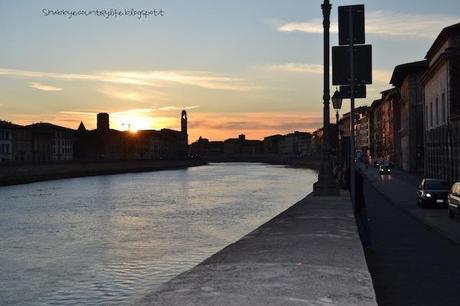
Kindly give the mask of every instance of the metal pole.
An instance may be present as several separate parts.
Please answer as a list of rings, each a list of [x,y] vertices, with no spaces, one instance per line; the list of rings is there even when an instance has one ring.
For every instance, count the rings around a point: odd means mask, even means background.
[[[324,72],[323,105],[323,138],[322,149],[321,164],[317,182],[313,185],[313,194],[319,196],[334,196],[339,195],[340,191],[339,186],[332,172],[332,163],[330,153],[331,146],[330,143],[330,113],[329,109],[330,105],[330,73],[329,69],[330,65],[330,19],[331,5],[329,0],[325,0],[321,6],[323,14],[324,42]]]
[[[339,148],[340,144],[339,139],[339,131],[340,133],[339,124],[339,110],[336,110],[336,134],[337,132],[336,139],[336,143],[337,141],[336,148],[336,154],[337,166],[337,170],[341,170],[339,168],[341,163],[340,162],[340,152]]]
[[[330,103],[330,73],[329,69],[330,65],[330,19],[331,5],[328,0],[325,0],[322,6],[323,14],[324,42],[324,63],[323,67],[324,71],[323,75],[324,79],[323,84],[323,148],[323,164],[324,170],[322,174],[325,177],[330,177],[332,176],[330,164],[330,156],[329,131],[330,115],[329,111]]]
[[[353,23],[353,19],[352,8],[350,5],[349,10],[349,31],[350,47],[349,51],[350,55],[350,76],[351,80],[350,85],[351,93],[350,97],[351,103],[350,102],[351,107],[350,116],[351,116],[350,125],[350,129],[351,133],[350,138],[350,182],[351,196],[354,207],[355,203],[355,193],[356,189],[355,174],[355,121],[355,102],[354,93],[355,87],[354,64],[354,52]]]

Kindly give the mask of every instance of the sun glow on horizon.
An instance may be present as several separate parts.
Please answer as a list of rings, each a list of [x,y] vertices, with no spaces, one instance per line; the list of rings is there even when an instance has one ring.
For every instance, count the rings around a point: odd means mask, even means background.
[[[135,133],[140,130],[147,130],[152,129],[154,125],[153,118],[148,117],[144,116],[128,115],[123,115],[121,116],[115,116],[114,120],[115,128],[117,128],[117,125],[120,130],[129,131]]]
[[[164,128],[177,128],[180,124],[179,119],[179,114],[159,114],[153,109],[132,109],[132,110],[110,113],[110,124],[113,129],[124,131],[130,131],[134,133],[143,130],[160,130]]]

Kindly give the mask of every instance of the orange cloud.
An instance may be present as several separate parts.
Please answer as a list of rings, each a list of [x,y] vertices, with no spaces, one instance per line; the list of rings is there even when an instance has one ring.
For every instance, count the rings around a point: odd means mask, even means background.
[[[244,134],[251,139],[262,139],[267,136],[275,134],[283,134],[295,131],[313,131],[322,125],[322,113],[307,113],[303,114],[291,112],[277,113],[189,113],[189,138],[190,142],[194,141],[201,136],[213,140],[222,140]]]

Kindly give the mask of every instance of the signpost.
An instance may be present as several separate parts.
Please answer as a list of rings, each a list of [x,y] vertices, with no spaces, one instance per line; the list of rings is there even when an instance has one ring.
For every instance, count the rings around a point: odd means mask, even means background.
[[[350,53],[353,49],[353,57],[357,59],[354,63],[354,85],[367,84],[372,84],[372,70],[368,68],[372,66],[372,45],[360,45],[358,46],[354,46],[352,50],[349,46],[338,46],[332,47],[332,53],[333,67],[337,68],[333,70],[332,85],[351,85],[351,72]]]
[[[366,98],[366,86],[364,85],[356,85],[354,88],[354,97],[357,98]],[[350,99],[351,97],[351,86],[347,85],[344,85],[340,86],[340,95],[342,99]]]
[[[339,45],[343,46],[343,44],[347,46],[353,44],[357,45],[361,44],[365,44],[365,30],[364,5],[354,5],[350,6],[341,6],[338,8],[339,28]],[[350,21],[350,11],[351,10],[352,18]]]
[[[364,84],[372,84],[372,47],[369,45],[365,45],[365,30],[364,5],[339,6],[339,47],[333,47],[332,53],[333,69],[333,85],[341,85],[341,97],[346,97],[350,98],[350,174],[350,190],[353,203],[355,204],[355,160],[356,156],[355,149],[355,98],[364,98],[366,95]]]

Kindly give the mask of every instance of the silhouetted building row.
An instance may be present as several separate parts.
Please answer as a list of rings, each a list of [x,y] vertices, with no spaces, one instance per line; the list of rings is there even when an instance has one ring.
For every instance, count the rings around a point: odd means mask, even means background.
[[[109,120],[109,114],[105,113],[101,113],[97,115],[97,129],[90,131],[86,129],[83,123],[81,123],[76,133],[75,148],[75,158],[81,160],[151,160],[174,159],[182,159],[187,157],[188,153],[187,115],[184,109],[181,115],[181,131],[177,131],[169,129],[155,130],[121,131],[110,129]]]
[[[47,123],[36,123],[31,125],[23,126],[4,121],[0,121],[0,160],[4,162],[6,161],[27,162],[60,161],[73,160],[73,152],[74,130],[59,126]]]
[[[247,140],[244,134],[240,134],[238,138],[232,138],[222,141],[209,141],[208,139],[200,137],[198,140],[190,145],[190,154],[193,156],[205,157],[228,156],[251,156],[264,154],[267,155],[278,155],[298,157],[310,155],[311,145],[311,133],[297,132],[285,135],[274,135],[265,137],[263,141],[259,140]]]
[[[82,160],[129,160],[146,159],[153,160],[186,158],[188,153],[187,115],[184,110],[181,115],[181,132],[169,129],[155,130],[142,130],[134,132],[110,129],[108,113],[101,113],[97,115],[97,130],[87,130],[82,121],[77,130],[71,129],[47,123],[39,123],[23,126],[0,120],[0,162],[40,162]]]
[[[190,154],[193,156],[203,157],[218,156],[229,155],[227,156],[238,155],[254,155],[263,153],[263,142],[259,140],[247,140],[244,134],[240,134],[238,138],[231,138],[224,141],[209,141],[208,139],[200,137],[198,140],[190,145]]]
[[[424,60],[398,65],[394,69],[390,82],[394,87],[382,92],[380,99],[374,101],[363,118],[356,118],[356,141],[357,147],[366,148],[364,139],[368,134],[369,156],[373,159],[383,159],[393,163],[407,171],[423,174],[428,177],[442,178],[452,182],[460,180],[460,23],[443,29],[428,51]],[[342,136],[349,136],[349,114],[345,114],[341,121]],[[368,133],[365,132],[367,125]]]

